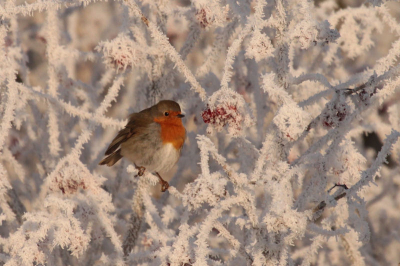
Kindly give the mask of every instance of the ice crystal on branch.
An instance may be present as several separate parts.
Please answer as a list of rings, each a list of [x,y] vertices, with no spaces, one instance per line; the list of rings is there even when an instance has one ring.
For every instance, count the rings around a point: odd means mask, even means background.
[[[183,204],[187,206],[189,210],[195,210],[203,207],[203,204],[207,203],[213,206],[219,202],[221,198],[226,197],[226,188],[227,180],[220,177],[218,173],[215,173],[208,178],[204,178],[200,177],[192,183],[187,185],[182,193],[186,196],[182,200]]]
[[[270,39],[266,35],[261,33],[258,31],[254,31],[254,32],[251,39],[250,40],[249,46],[246,51],[246,56],[249,58],[253,58],[258,62],[263,59],[267,59],[270,56],[272,56],[274,50]]]
[[[335,29],[332,29],[330,24],[329,21],[326,20],[317,25],[319,26],[317,27],[318,31],[318,34],[317,39],[318,39],[326,44],[330,43],[334,43],[340,37],[340,33]]]
[[[322,114],[322,122],[325,127],[329,128],[338,126],[340,122],[344,120],[349,112],[350,112],[350,108],[348,104],[346,102],[345,96],[342,94],[341,96],[337,96],[336,100],[332,100],[330,104],[329,103],[325,110]]]
[[[227,18],[229,10],[226,6],[222,6],[219,2],[200,1],[196,1],[192,3],[196,6],[196,12],[195,17],[201,28],[206,29],[215,26],[219,26],[226,22],[228,18]]]
[[[0,2],[0,265],[139,265],[144,266],[267,265],[394,265],[400,261],[400,247],[395,234],[400,223],[398,198],[400,143],[400,45],[399,4],[392,1],[340,1],[277,0],[231,1],[83,1],[31,1],[25,4],[11,0]],[[135,166],[123,159],[112,167],[98,166],[107,146],[118,131],[126,126],[128,115],[151,106],[161,99],[177,100],[182,108],[187,136],[178,164],[168,173],[160,173],[170,184],[168,191],[159,195],[159,178],[146,170],[142,175]]]
[[[115,69],[118,71],[124,71],[129,68],[143,64],[146,60],[146,53],[142,46],[142,50],[126,33],[121,33],[114,40],[104,42],[100,42],[96,49],[97,51],[102,52],[103,56],[104,64],[109,68]]]

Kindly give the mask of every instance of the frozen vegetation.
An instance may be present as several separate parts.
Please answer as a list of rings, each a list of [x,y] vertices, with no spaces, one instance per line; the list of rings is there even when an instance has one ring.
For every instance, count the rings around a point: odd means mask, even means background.
[[[397,2],[381,0],[357,1],[255,0],[132,0],[101,2],[86,0],[0,0],[0,265],[161,265],[165,266],[244,265],[397,265],[400,261],[400,68],[400,7]],[[179,102],[186,116],[187,139],[177,166],[169,174],[172,178],[168,192],[160,193],[157,177],[150,173],[138,178],[136,169],[125,159],[110,168],[98,165],[108,145],[118,130],[125,126],[128,114],[149,107],[162,99],[172,99]]]

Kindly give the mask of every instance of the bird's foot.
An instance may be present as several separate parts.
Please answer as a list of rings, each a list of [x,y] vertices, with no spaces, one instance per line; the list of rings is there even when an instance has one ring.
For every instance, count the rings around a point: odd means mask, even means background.
[[[160,180],[161,187],[161,191],[164,192],[169,188],[169,184],[168,182],[164,180]]]
[[[136,168],[138,171],[138,176],[143,176],[144,172],[145,172],[146,168],[142,166],[136,166]]]
[[[156,172],[157,177],[158,175],[160,186],[161,184],[161,192],[165,192],[169,187],[169,183],[162,178],[158,172]]]

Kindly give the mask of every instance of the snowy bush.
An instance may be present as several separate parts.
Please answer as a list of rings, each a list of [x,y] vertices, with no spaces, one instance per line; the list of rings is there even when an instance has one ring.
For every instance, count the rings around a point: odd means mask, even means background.
[[[383,0],[353,1],[261,0],[202,0],[192,1],[130,0],[105,2],[70,0],[2,0],[0,4],[0,260],[3,265],[165,265],[173,266],[238,265],[395,265],[400,262],[400,163],[400,28],[398,3]],[[117,130],[125,126],[128,114],[147,108],[162,99],[172,99],[179,102],[184,111],[187,139],[177,166],[170,173],[170,190],[161,194],[156,176],[147,172],[139,178],[136,170],[126,159],[109,168],[98,164]]]

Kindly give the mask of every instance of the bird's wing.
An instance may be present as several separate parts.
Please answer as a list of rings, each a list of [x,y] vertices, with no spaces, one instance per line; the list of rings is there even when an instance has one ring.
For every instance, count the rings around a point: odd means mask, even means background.
[[[110,144],[105,153],[105,155],[109,155],[116,151],[120,146],[123,142],[127,141],[130,138],[135,134],[139,133],[144,129],[151,123],[153,123],[153,121],[149,115],[141,113],[142,114],[136,113],[132,113],[129,118],[129,122],[127,124],[124,129],[120,130],[116,137],[113,140]]]

